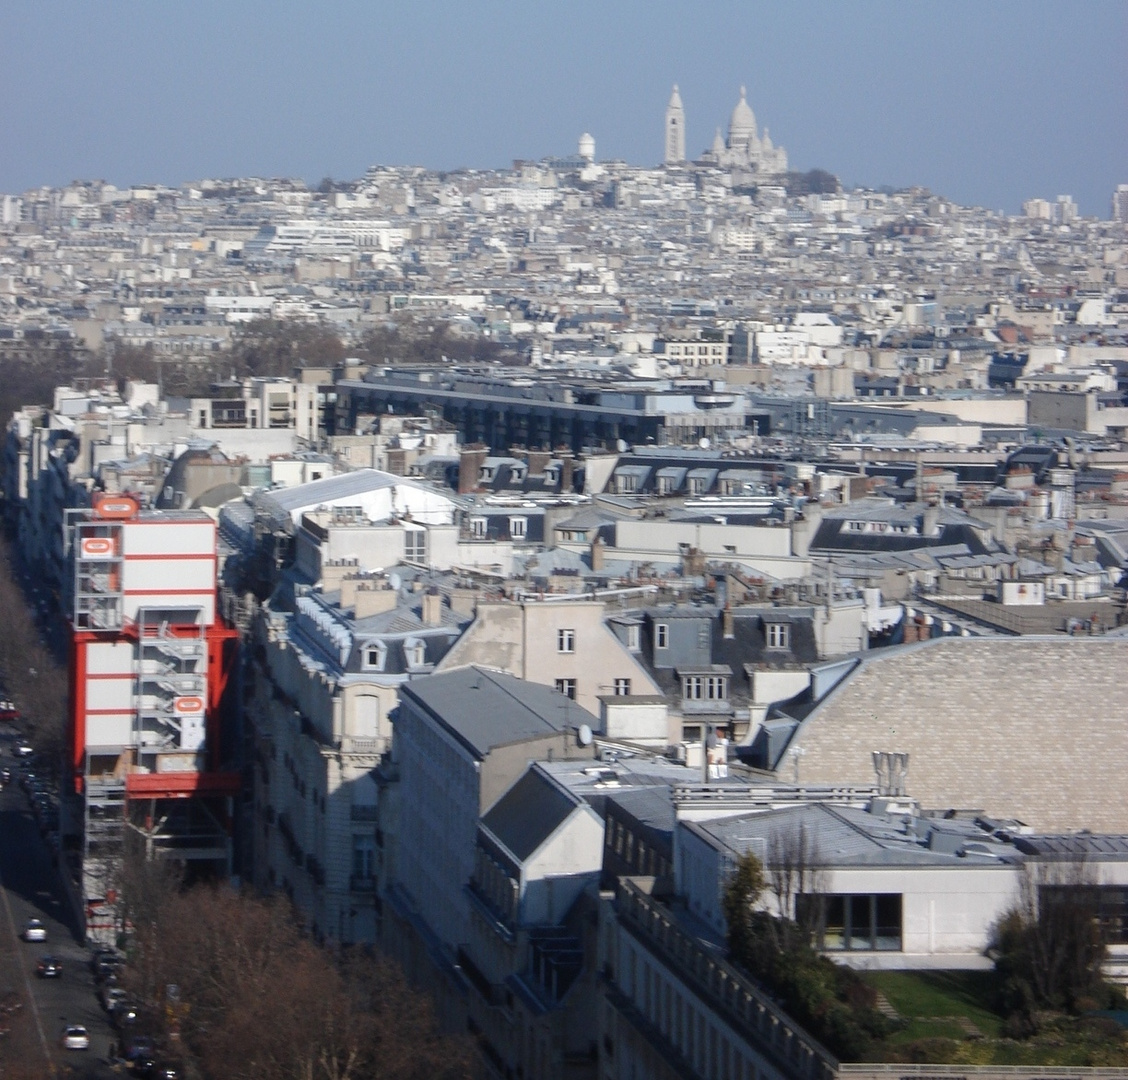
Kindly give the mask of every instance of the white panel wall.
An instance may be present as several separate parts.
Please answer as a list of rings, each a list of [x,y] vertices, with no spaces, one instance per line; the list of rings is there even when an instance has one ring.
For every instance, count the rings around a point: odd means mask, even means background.
[[[90,642],[86,648],[86,661],[88,674],[128,674],[133,671],[134,661],[134,646],[131,642],[111,643]]]
[[[129,712],[132,708],[134,682],[130,679],[91,679],[86,682],[86,709],[91,710],[116,709]]]
[[[138,589],[159,593],[163,590],[197,590],[212,591],[215,586],[215,561],[173,560],[167,562],[159,560],[132,561],[126,560],[123,574],[123,589],[128,593]]]
[[[142,554],[197,554],[214,555],[216,548],[216,527],[212,521],[155,520],[128,522],[124,526],[123,547],[126,558]]]
[[[132,731],[133,715],[121,716],[96,716],[87,718],[86,741],[88,746],[127,746],[133,743]]]

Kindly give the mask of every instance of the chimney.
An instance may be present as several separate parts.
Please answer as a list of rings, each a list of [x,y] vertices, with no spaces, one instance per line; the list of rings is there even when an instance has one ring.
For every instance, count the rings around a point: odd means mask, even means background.
[[[591,568],[594,573],[601,573],[604,567],[605,551],[605,544],[602,538],[598,534],[591,544]]]
[[[686,577],[699,577],[705,575],[706,565],[706,558],[704,552],[692,546],[682,557],[682,575]]]
[[[398,590],[385,587],[374,587],[370,586],[358,587],[355,596],[355,616],[357,620],[392,610],[397,606],[399,595]]]
[[[460,455],[458,494],[466,494],[476,491],[478,487],[480,471],[488,455],[488,449],[480,444],[472,444],[462,448]]]
[[[570,450],[561,450],[558,455],[561,460],[561,470],[560,489],[561,493],[572,493],[574,484],[574,460],[573,455]]]
[[[321,567],[321,585],[323,591],[330,592],[340,587],[342,581],[346,576],[356,574],[358,567],[357,559],[349,559],[347,560],[331,560],[323,563]]]
[[[437,588],[432,587],[424,593],[422,604],[422,622],[428,626],[439,626],[442,622],[442,597]]]
[[[927,537],[936,537],[939,533],[939,521],[940,515],[939,508],[935,503],[931,503],[925,507],[922,517],[922,534]]]
[[[452,612],[462,615],[471,616],[475,614],[477,606],[477,591],[472,588],[458,587],[452,590],[450,598],[450,605]]]
[[[529,476],[543,476],[545,470],[551,461],[551,455],[548,451],[542,450],[530,450],[527,455],[528,469]]]
[[[734,616],[730,604],[727,603],[722,613],[722,617],[723,637],[727,639],[734,638],[735,634],[734,625]]]
[[[354,607],[358,590],[363,579],[356,576],[350,576],[341,578],[339,585],[340,589],[340,608],[345,609]]]

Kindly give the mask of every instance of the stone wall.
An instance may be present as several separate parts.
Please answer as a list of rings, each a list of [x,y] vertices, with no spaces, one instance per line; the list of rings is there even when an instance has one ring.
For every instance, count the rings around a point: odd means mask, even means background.
[[[874,653],[807,718],[778,765],[782,779],[795,779],[808,783],[873,784],[872,750],[909,751],[908,794],[930,808],[977,808],[999,817],[1016,817],[1040,831],[1080,830],[1128,833],[1128,799],[1124,794],[1128,771],[1128,640],[1121,638],[946,638]]]

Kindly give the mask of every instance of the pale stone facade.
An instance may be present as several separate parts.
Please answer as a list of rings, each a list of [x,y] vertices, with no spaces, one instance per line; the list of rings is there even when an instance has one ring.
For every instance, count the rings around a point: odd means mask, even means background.
[[[871,654],[804,721],[776,766],[784,777],[806,783],[873,784],[872,750],[908,751],[910,757],[906,792],[927,807],[978,808],[993,816],[1019,819],[1039,831],[1128,832],[1128,805],[1123,796],[1123,779],[1128,769],[1128,695],[1124,692],[1123,673],[1128,665],[1128,639],[1122,638],[948,638]]]

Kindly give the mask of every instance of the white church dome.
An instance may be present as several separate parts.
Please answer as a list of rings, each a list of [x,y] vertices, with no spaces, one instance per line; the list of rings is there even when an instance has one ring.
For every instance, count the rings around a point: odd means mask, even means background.
[[[740,98],[731,115],[729,127],[729,147],[739,144],[746,144],[756,138],[757,130],[756,120],[753,112],[746,100],[746,87],[740,86]]]

